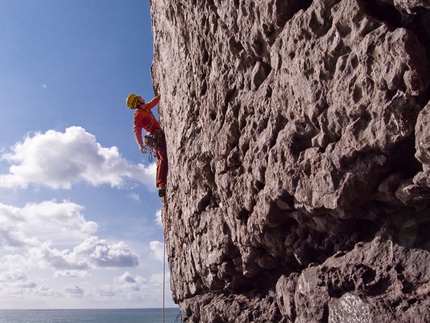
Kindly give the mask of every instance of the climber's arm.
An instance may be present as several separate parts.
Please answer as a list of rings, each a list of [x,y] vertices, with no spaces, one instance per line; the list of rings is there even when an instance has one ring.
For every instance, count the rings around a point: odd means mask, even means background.
[[[145,108],[149,110],[156,106],[158,103],[161,97],[162,96],[158,95],[149,102],[147,103],[145,103]]]
[[[144,147],[143,144],[142,131],[142,127],[138,124],[135,121],[134,128],[134,132],[135,138],[141,152],[143,152]]]

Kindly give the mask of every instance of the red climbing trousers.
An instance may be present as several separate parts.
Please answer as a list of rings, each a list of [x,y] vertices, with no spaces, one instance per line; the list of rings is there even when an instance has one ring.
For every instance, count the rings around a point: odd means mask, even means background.
[[[156,151],[156,156],[157,160],[156,167],[157,167],[156,172],[156,188],[164,187],[167,182],[168,164],[166,144],[165,135],[161,129],[157,129],[152,133],[155,138],[156,136],[159,145]]]

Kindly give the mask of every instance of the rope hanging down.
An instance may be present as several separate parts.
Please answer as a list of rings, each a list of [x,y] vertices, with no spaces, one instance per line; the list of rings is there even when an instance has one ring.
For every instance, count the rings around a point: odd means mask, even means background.
[[[166,252],[165,241],[163,244],[163,281],[162,302],[163,309],[162,318],[162,322],[165,323],[165,268],[166,256]]]

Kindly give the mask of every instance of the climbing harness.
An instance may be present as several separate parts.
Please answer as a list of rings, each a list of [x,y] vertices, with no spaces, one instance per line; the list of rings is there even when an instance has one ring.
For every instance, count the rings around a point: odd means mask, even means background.
[[[152,162],[154,157],[156,157],[156,154],[159,149],[165,144],[164,133],[161,129],[156,129],[156,130],[149,134],[143,137],[144,145],[144,146],[142,150],[143,153],[148,153],[149,155],[149,162]]]
[[[142,151],[142,152],[147,153],[149,153],[149,162],[152,162],[154,157],[156,156],[156,153],[165,142],[164,133],[161,129],[156,129],[147,135],[143,137],[144,147]],[[147,127],[147,129],[152,129],[153,125],[155,121],[156,120],[154,115],[151,110],[144,108],[145,111],[149,113],[152,117],[150,123]]]

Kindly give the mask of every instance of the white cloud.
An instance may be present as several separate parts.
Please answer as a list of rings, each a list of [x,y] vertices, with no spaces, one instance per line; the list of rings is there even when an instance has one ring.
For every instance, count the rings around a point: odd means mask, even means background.
[[[53,200],[42,202],[38,204],[28,204],[21,208],[8,205],[0,204],[0,246],[11,251],[15,250],[23,255],[28,254],[26,261],[30,262],[32,266],[43,268],[53,268],[57,270],[84,270],[94,268],[119,267],[134,267],[138,265],[138,255],[123,242],[112,243],[92,235],[97,231],[98,225],[92,221],[87,221],[81,213],[83,206],[67,201],[59,202]],[[70,245],[74,249],[58,249],[55,245],[66,245]],[[0,257],[0,262],[4,263],[4,259]],[[10,255],[3,256],[10,257]]]
[[[84,239],[97,231],[98,225],[92,221],[87,221],[81,213],[84,207],[66,200],[61,202],[52,200],[39,203],[28,203],[23,208],[7,205],[0,203],[0,246],[13,247],[32,247],[41,245],[38,237],[58,243],[75,243]]]
[[[136,283],[136,281],[134,277],[128,272],[125,272],[125,273],[118,278],[118,279],[120,282],[131,283]]]
[[[140,201],[140,196],[138,194],[134,193],[131,193],[127,195],[129,197],[134,200],[138,202]]]
[[[69,189],[75,183],[83,181],[95,186],[106,184],[118,187],[123,186],[126,179],[137,180],[151,187],[154,186],[156,165],[152,164],[146,168],[143,164],[134,165],[122,158],[116,146],[108,148],[102,147],[96,140],[95,136],[87,132],[81,127],[74,126],[66,129],[64,133],[52,130],[42,133],[36,133],[32,136],[27,136],[23,142],[19,142],[12,147],[10,153],[3,153],[1,159],[11,163],[8,174],[0,174],[0,187],[11,188],[25,188],[30,184],[47,186],[55,189],[63,188]]]
[[[170,286],[170,277],[168,271],[164,276],[160,273],[148,274],[148,279],[130,272],[108,271],[97,269],[92,277],[67,277],[59,275],[54,279],[47,277],[45,279],[41,278],[39,273],[26,273],[22,270],[8,271],[0,273],[0,297],[2,301],[0,308],[14,308],[23,302],[32,308],[46,308],[46,303],[51,308],[95,308],[112,307],[112,303],[117,307],[142,307],[142,303],[150,307],[157,307],[161,304],[162,288],[169,294]],[[167,298],[167,306],[171,308],[174,304]],[[112,273],[118,274],[112,278]]]
[[[84,236],[92,234],[96,232],[98,228],[98,224],[92,221],[87,221],[81,213],[84,208],[82,206],[66,200],[58,204],[55,199],[50,201],[46,201],[36,204],[32,203],[26,204],[22,210],[22,213],[31,228],[31,232],[37,231],[39,235],[50,236],[57,235],[56,241],[61,240],[61,237],[68,236],[75,236],[81,238]]]
[[[164,245],[162,242],[156,241],[151,241],[150,244],[150,249],[157,260],[162,261],[163,261],[164,255]]]
[[[117,290],[116,290],[111,286],[105,286],[100,288],[99,287],[98,292],[99,296],[108,298],[112,298],[118,296],[119,294]]]
[[[41,267],[50,267],[59,270],[82,270],[98,268],[129,267],[134,267],[138,265],[138,255],[122,242],[116,243],[110,243],[105,240],[99,240],[98,237],[93,236],[88,238],[83,242],[71,250],[67,249],[63,250],[59,250],[51,247],[48,243],[44,243],[37,247],[30,249],[30,258]]]
[[[170,273],[168,272],[167,271],[163,277],[163,273],[159,273],[151,275],[150,282],[151,285],[155,287],[161,286],[167,284],[170,280]]]
[[[18,294],[22,294],[26,293],[31,292],[37,288],[37,284],[33,281],[28,280],[27,275],[21,270],[19,269],[15,271],[4,272],[0,274],[0,290],[4,293],[15,295]]]
[[[65,289],[66,292],[76,297],[80,297],[84,294],[84,290],[79,286],[75,284],[69,284]]]
[[[94,267],[134,267],[138,265],[138,255],[128,247],[125,243],[121,242],[112,245],[105,240],[100,240],[96,237],[91,237],[75,248],[72,254],[75,259],[78,260],[86,259],[88,263]]]
[[[158,210],[156,213],[156,217],[154,221],[155,223],[161,227],[162,227],[162,218],[161,214],[162,214],[161,210]]]
[[[29,262],[28,257],[18,254],[9,254],[2,256],[0,259],[0,271],[3,272],[12,271],[12,272],[16,271],[20,271],[27,267],[28,267]]]
[[[88,272],[84,270],[59,270],[55,272],[54,277],[62,277],[75,278],[79,278],[84,277],[88,275]]]
[[[128,272],[125,272],[124,274],[116,278],[115,281],[120,284],[117,286],[118,292],[116,293],[123,293],[134,292],[139,291],[143,289],[148,286],[148,281],[144,278],[138,275],[134,276]]]
[[[19,270],[15,271],[4,272],[0,273],[0,282],[2,283],[6,282],[10,283],[19,282],[23,282],[27,281],[27,276],[23,271]]]

